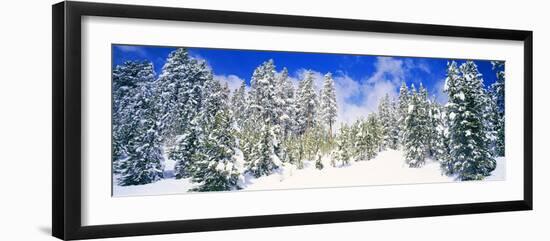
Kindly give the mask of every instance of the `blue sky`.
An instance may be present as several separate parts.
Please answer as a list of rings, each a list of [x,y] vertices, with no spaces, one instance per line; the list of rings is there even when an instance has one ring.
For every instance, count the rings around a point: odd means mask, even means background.
[[[189,52],[193,57],[206,60],[211,67],[217,80],[228,83],[231,89],[238,87],[243,79],[249,84],[254,69],[265,61],[273,58],[278,72],[285,66],[289,71],[290,76],[296,84],[301,78],[306,69],[313,70],[315,75],[317,88],[321,88],[323,75],[328,72],[332,73],[335,80],[339,110],[339,122],[350,122],[362,117],[375,110],[380,97],[387,93],[395,97],[402,81],[406,82],[409,86],[414,83],[417,88],[420,82],[427,88],[430,95],[435,97],[438,102],[445,103],[447,98],[442,91],[448,59],[409,57],[398,57],[338,54],[287,52],[193,48],[188,48]],[[127,60],[148,60],[153,62],[156,73],[160,74],[167,57],[175,48],[168,47],[113,45],[113,67]],[[474,60],[482,74],[486,87],[495,82],[496,76],[489,60]]]

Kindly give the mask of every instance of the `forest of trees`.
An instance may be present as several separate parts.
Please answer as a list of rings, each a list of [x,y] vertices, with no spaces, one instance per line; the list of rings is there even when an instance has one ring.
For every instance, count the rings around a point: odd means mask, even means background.
[[[329,156],[332,167],[344,167],[355,161],[367,161],[374,158],[381,151],[389,149],[401,150],[409,167],[421,168],[428,157],[440,162],[443,174],[456,176],[457,180],[482,180],[496,168],[495,157],[504,156],[504,62],[492,62],[498,81],[485,88],[482,77],[473,61],[467,61],[459,65],[453,61],[448,64],[445,91],[449,99],[446,105],[438,104],[422,84],[408,86],[403,83],[396,98],[386,95],[379,102],[378,110],[349,125],[335,126],[337,118],[337,101],[334,81],[330,72],[325,75],[322,90],[315,91],[313,72],[307,71],[296,88],[286,68],[277,73],[273,60],[269,60],[257,67],[251,77],[249,87],[244,81],[239,88],[231,92],[227,86],[214,79],[212,71],[204,61],[191,57],[185,48],[179,48],[170,53],[160,75],[156,76],[152,63],[148,61],[129,61],[113,68],[113,110],[113,169],[119,185],[140,185],[154,182],[163,178],[165,157],[176,161],[175,178],[188,178],[198,185],[193,191],[239,190],[238,179],[247,173],[256,177],[270,175],[283,165],[290,164],[302,169],[304,161],[315,161],[317,169],[324,169],[322,157]],[[238,156],[245,160],[238,162]]]

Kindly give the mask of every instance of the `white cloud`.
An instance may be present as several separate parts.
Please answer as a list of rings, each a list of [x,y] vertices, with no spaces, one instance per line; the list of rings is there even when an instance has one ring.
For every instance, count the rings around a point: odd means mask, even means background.
[[[341,73],[335,77],[335,85],[339,111],[338,116],[337,125],[345,123],[350,124],[361,118],[365,118],[368,114],[377,110],[380,99],[388,93],[392,98],[398,95],[397,91],[401,83],[404,79],[406,72],[409,68],[402,60],[395,59],[388,57],[378,57],[375,63],[375,71],[369,76],[365,77],[363,81],[355,80],[348,76]]]
[[[214,75],[214,79],[218,80],[219,82],[223,84],[227,83],[227,84],[229,88],[232,92],[240,87],[243,80],[244,79],[242,79],[235,75]]]
[[[375,71],[370,75],[361,80],[354,79],[348,75],[340,71],[336,71],[333,76],[335,83],[335,87],[338,106],[337,128],[344,123],[350,124],[361,118],[365,118],[370,113],[376,111],[380,100],[384,95],[388,94],[392,97],[398,96],[398,88],[409,70],[416,67],[414,62],[409,63],[405,63],[401,60],[388,57],[379,57],[375,63]],[[315,87],[318,91],[322,88],[324,78],[324,74],[317,71],[313,71]],[[299,80],[303,79],[306,69],[301,69],[296,72],[296,77],[290,77],[297,87]]]
[[[338,111],[336,127],[339,128],[341,124],[346,123],[351,124],[356,120],[361,118],[367,115],[370,111],[366,106],[362,105],[362,102],[356,103],[355,104],[355,100],[362,97],[362,90],[361,86],[359,82],[346,75],[340,75],[334,77],[335,83],[335,88],[337,100],[338,107]]]
[[[402,60],[395,59],[390,57],[377,57],[377,61],[375,64],[375,71],[372,76],[369,77],[367,83],[377,83],[381,81],[392,82],[398,84],[404,80],[405,73],[408,68],[413,64],[411,63],[405,65]]]

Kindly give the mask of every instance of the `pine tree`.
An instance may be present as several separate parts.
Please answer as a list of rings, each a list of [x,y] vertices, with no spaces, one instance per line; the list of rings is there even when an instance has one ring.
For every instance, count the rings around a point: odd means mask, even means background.
[[[175,150],[170,154],[176,161],[176,178],[187,177],[191,177],[193,181],[201,184],[193,191],[220,191],[237,189],[237,181],[241,171],[235,165],[235,150],[237,147],[231,109],[227,102],[230,92],[227,84],[223,85],[218,81],[213,78],[211,74],[204,74],[205,80],[202,90],[203,101],[193,120],[188,123],[188,129],[184,130],[184,134],[178,139]]]
[[[486,131],[486,136],[488,139],[488,147],[490,151],[492,156],[499,156],[499,144],[498,135],[500,120],[499,115],[499,111],[495,100],[490,92],[485,91],[483,96],[484,98],[483,114],[484,112],[483,121],[484,128]]]
[[[304,78],[301,82],[299,88],[297,108],[297,134],[303,134],[310,128],[317,124],[315,117],[317,116],[317,105],[318,107],[317,93],[315,92],[314,85],[313,73],[308,70],[305,74]]]
[[[366,159],[369,160],[373,159],[381,149],[382,137],[381,132],[382,134],[382,128],[380,124],[377,115],[374,113],[369,114],[365,123],[367,132],[365,133],[367,139],[366,142],[368,143],[366,147]]]
[[[200,159],[201,152],[200,150],[201,144],[199,138],[201,134],[198,123],[195,120],[190,123],[187,128],[182,135],[180,135],[176,141],[176,144],[172,151],[169,154],[169,158],[176,161],[175,168],[174,172],[177,179],[184,178],[189,178],[196,169],[195,163]]]
[[[409,103],[407,115],[405,119],[404,142],[405,157],[408,165],[415,168],[423,166],[426,158],[426,149],[424,137],[423,115],[425,111],[422,107],[422,99],[421,94],[417,93],[414,84],[411,86]]]
[[[373,159],[381,149],[382,139],[382,128],[375,113],[370,113],[365,120],[360,120],[355,123],[352,127],[352,131],[351,132],[354,138],[355,157],[356,161],[360,161]]]
[[[435,158],[437,155],[439,138],[437,129],[440,122],[441,107],[436,101],[434,96],[432,96],[431,100],[428,101],[428,121],[427,126],[428,124],[427,132],[428,148],[428,152],[430,156]]]
[[[366,123],[364,119],[360,119],[355,121],[351,127],[350,133],[353,141],[352,148],[353,157],[355,161],[361,161],[365,159],[365,153],[367,149],[367,146],[371,144],[367,142],[367,138],[366,134],[368,130],[367,129],[365,123]]]
[[[122,169],[120,172],[121,176],[118,180],[119,184],[123,186],[132,185],[140,185],[154,182],[163,178],[164,160],[159,127],[158,122],[158,112],[155,106],[155,97],[152,86],[157,83],[149,82],[144,82],[139,84],[140,91],[134,96],[135,100],[135,105],[133,106],[134,116],[134,120],[137,122],[134,137],[128,143],[128,156],[121,165]]]
[[[391,100],[390,111],[390,122],[389,127],[390,125],[389,136],[388,140],[389,142],[389,148],[396,150],[398,149],[400,141],[399,138],[399,125],[398,102],[397,100],[393,100],[392,102]]]
[[[435,137],[433,142],[434,151],[433,156],[435,160],[439,161],[442,169],[442,172],[447,175],[451,175],[452,169],[452,162],[450,156],[450,146],[449,123],[449,119],[444,107],[438,104],[435,104],[432,109],[433,119],[433,124],[435,127]]]
[[[247,162],[251,160],[251,158],[253,151],[254,146],[258,143],[260,134],[256,131],[253,131],[249,128],[245,128],[236,133],[238,140],[238,146],[243,153],[244,158],[245,162]]]
[[[350,154],[352,145],[350,138],[350,128],[346,125],[342,125],[340,128],[340,134],[337,136],[336,141],[336,151],[334,152],[331,164],[333,167],[340,166],[344,166],[349,164],[351,158]]]
[[[181,114],[182,118],[186,117],[191,119],[185,120],[176,120],[182,127],[177,129],[177,137],[174,141],[174,146],[169,153],[169,158],[176,161],[174,173],[176,178],[186,178],[193,177],[200,168],[196,164],[207,159],[204,139],[208,136],[208,128],[213,122],[216,114],[223,108],[228,108],[224,101],[228,98],[227,94],[223,95],[221,85],[218,81],[214,79],[204,61],[196,61],[194,66],[198,74],[195,78],[196,83],[201,84],[201,86],[188,86],[189,83],[184,82],[178,94],[179,100],[185,99],[189,106],[183,106],[178,103],[177,108],[173,112]],[[164,116],[174,114],[167,112]],[[194,78],[186,78],[189,81]]]
[[[203,103],[202,107],[197,114],[197,116],[199,119],[199,123],[203,128],[208,129],[214,122],[216,118],[216,114],[229,108],[227,101],[229,95],[228,88],[224,88],[220,82],[212,77],[210,77],[204,82],[203,93]]]
[[[215,114],[213,122],[208,131],[209,134],[205,137],[204,145],[205,157],[196,163],[197,169],[193,174],[193,181],[201,184],[193,191],[225,191],[239,189],[237,182],[241,174],[236,165],[235,153],[236,143],[233,131],[231,118],[229,110],[227,108],[219,111]]]
[[[329,132],[328,131],[329,142],[332,138],[333,132],[332,133],[333,126],[336,120],[337,114],[337,109],[336,96],[334,84],[334,80],[332,78],[332,74],[328,72],[325,76],[323,87],[320,97],[321,106],[320,110],[322,119],[325,124],[328,128]]]
[[[243,80],[239,88],[234,91],[232,98],[232,103],[233,117],[236,125],[239,130],[243,129],[245,126],[246,118],[247,120],[246,109],[247,104],[246,101],[246,84],[244,80]]]
[[[139,122],[136,121],[134,109],[137,102],[135,96],[141,92],[140,84],[153,82],[155,77],[154,69],[152,63],[144,61],[127,61],[121,65],[117,65],[113,70],[112,78],[113,106],[112,104],[113,154],[112,152],[114,172],[117,173],[120,171],[119,166],[121,164],[120,160],[127,158],[129,152],[128,147],[129,141],[135,137],[138,132],[135,131]]]
[[[282,114],[279,119],[280,119],[281,130],[283,136],[283,140],[285,140],[291,136],[294,132],[296,124],[295,118],[296,114],[295,92],[293,84],[288,76],[288,70],[284,67],[279,77],[279,92],[281,96],[282,103],[281,104]]]
[[[392,113],[391,104],[389,94],[386,94],[379,103],[378,108],[378,112],[380,120],[382,126],[381,130],[382,140],[382,150],[386,150],[388,148],[393,148],[394,144],[392,138],[392,132],[394,128],[394,117]]]
[[[452,162],[449,173],[458,175],[459,180],[480,180],[489,175],[496,168],[496,163],[490,151],[488,132],[487,128],[484,124],[487,100],[482,77],[473,61],[468,61],[457,68],[455,61],[448,66],[445,90],[450,98],[447,106],[449,114],[450,145],[451,149],[450,154]]]
[[[397,122],[398,129],[399,135],[399,141],[400,145],[404,147],[404,143],[406,128],[406,121],[405,121],[408,114],[409,105],[409,101],[410,97],[408,88],[404,81],[402,84],[399,93],[398,104],[397,117],[398,115]]]
[[[351,157],[352,157],[354,161],[359,161],[363,159],[364,159],[364,152],[366,148],[367,143],[365,142],[366,138],[364,134],[365,131],[363,126],[364,120],[365,119],[359,119],[354,122],[350,127],[350,137],[351,145],[350,143],[351,151]]]
[[[429,100],[427,91],[424,87],[422,83],[420,83],[418,94],[419,101],[418,105],[419,110],[418,122],[422,129],[420,133],[422,133],[420,137],[424,146],[427,156],[431,156],[433,150],[432,145],[435,129],[432,122],[432,104]]]
[[[493,66],[493,70],[496,70],[497,81],[490,86],[490,93],[493,104],[494,102],[495,108],[494,113],[496,113],[493,120],[493,124],[495,132],[496,132],[495,149],[494,151],[496,156],[505,156],[505,109],[504,105],[505,97],[504,90],[505,92],[505,81],[504,62],[500,61],[492,61]]]
[[[275,125],[279,124],[279,113],[276,95],[276,89],[275,66],[273,61],[271,58],[255,69],[251,81],[251,89],[249,93],[250,101],[250,117],[254,120],[254,124],[260,124],[266,121],[271,125]],[[255,126],[257,129],[259,126]]]
[[[157,104],[159,105],[161,120],[164,126],[162,133],[166,142],[174,141],[174,137],[189,128],[189,124],[198,114],[202,107],[203,95],[202,91],[207,80],[213,78],[210,70],[204,61],[199,61],[189,56],[188,51],[184,48],[179,48],[170,53],[159,77],[159,83],[160,99]]]
[[[280,161],[275,154],[273,140],[272,126],[269,125],[269,123],[265,123],[262,127],[259,138],[258,142],[254,144],[250,153],[249,160],[246,164],[248,173],[249,171],[253,176],[258,177],[271,174],[276,169],[281,165]]]
[[[304,156],[307,160],[313,160],[316,153],[323,151],[323,148],[327,142],[323,141],[326,140],[326,132],[321,125],[316,125],[308,129],[301,137],[302,143],[304,148],[303,152]]]
[[[303,163],[302,159],[304,156],[304,151],[303,144],[300,137],[289,137],[283,144],[288,151],[287,151],[285,156],[282,156],[282,161],[292,164],[298,167],[298,169],[302,169],[303,167]]]

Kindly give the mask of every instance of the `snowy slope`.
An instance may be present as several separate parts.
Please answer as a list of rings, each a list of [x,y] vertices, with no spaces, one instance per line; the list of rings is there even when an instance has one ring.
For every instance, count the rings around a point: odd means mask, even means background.
[[[163,179],[159,181],[153,183],[142,185],[129,186],[125,186],[113,185],[113,193],[115,197],[130,196],[137,196],[156,195],[175,194],[186,193],[190,189],[194,188],[196,185],[189,180],[191,179],[183,179],[177,180],[174,178],[170,178],[168,179]]]
[[[410,168],[405,164],[401,151],[383,151],[374,159],[367,161],[352,162],[349,166],[337,168],[339,167],[334,168],[327,164],[323,170],[315,169],[314,163],[308,163],[304,169],[298,170],[294,169],[277,174],[272,175],[251,180],[245,189],[250,190],[281,189],[350,186],[375,185],[405,184],[422,183],[447,182],[452,182],[453,178],[445,176],[440,174],[439,164],[428,159],[425,166],[421,168]]]
[[[377,157],[369,161],[352,162],[350,165],[342,167],[332,167],[325,161],[323,170],[316,169],[313,161],[304,163],[304,168],[299,170],[295,166],[286,164],[272,175],[256,178],[247,174],[239,184],[246,190],[265,190],[288,189],[333,187],[351,186],[407,184],[453,182],[455,178],[442,175],[438,163],[428,159],[422,168],[410,168],[406,165],[401,151],[390,150],[379,153]],[[184,193],[197,185],[186,179],[177,180],[173,178],[173,162],[168,161],[166,164],[165,177],[171,177],[154,183],[137,186],[128,186],[122,187],[115,184],[113,190],[114,196],[129,196],[152,195]],[[486,178],[486,181],[504,180],[506,167],[504,158],[497,158],[497,167],[492,176]]]

